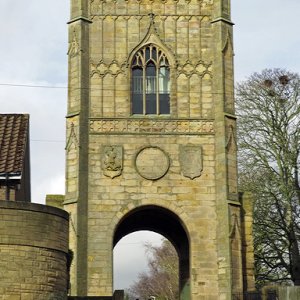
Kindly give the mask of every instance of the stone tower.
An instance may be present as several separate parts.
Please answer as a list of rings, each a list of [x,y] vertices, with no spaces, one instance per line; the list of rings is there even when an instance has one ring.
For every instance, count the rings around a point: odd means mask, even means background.
[[[233,62],[232,23],[230,19],[230,0],[72,0],[69,27],[69,84],[66,157],[66,195],[65,208],[70,214],[70,237],[74,258],[71,274],[71,294],[79,296],[111,296],[113,292],[113,266],[112,251],[114,246],[123,236],[138,230],[151,230],[162,234],[172,242],[178,252],[180,269],[180,287],[181,299],[232,299],[232,295],[243,290],[241,243],[240,206],[237,193],[236,141],[233,90]]]

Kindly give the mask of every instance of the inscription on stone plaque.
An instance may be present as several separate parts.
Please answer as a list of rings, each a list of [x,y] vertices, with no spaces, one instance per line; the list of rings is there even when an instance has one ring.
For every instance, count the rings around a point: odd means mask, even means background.
[[[150,180],[156,180],[162,178],[168,171],[170,165],[170,161],[168,156],[163,150],[158,147],[145,147],[137,153],[135,161],[136,171],[144,178]]]
[[[123,167],[123,150],[122,146],[117,146],[113,145],[115,146],[104,146],[103,148],[102,167],[104,175],[113,178],[118,176],[121,175]]]
[[[191,179],[193,179],[200,176],[202,172],[203,168],[202,163],[202,150],[201,146],[189,145],[183,146],[183,144],[180,148],[180,157],[179,157],[182,175]]]

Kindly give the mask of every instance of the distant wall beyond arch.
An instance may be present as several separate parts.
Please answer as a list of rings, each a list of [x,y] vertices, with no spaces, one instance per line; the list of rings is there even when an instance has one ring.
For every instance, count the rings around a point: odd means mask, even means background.
[[[60,300],[67,299],[67,288],[68,278],[67,265],[68,243],[68,214],[64,211],[53,207],[31,203],[0,201],[0,264],[1,268],[0,287],[0,294],[10,299],[29,299],[40,300],[51,299]]]

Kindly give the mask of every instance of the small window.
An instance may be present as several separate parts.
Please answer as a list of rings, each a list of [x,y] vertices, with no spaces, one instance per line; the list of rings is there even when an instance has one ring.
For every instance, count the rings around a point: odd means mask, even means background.
[[[151,114],[157,115],[162,114],[170,114],[170,70],[167,57],[153,45],[149,45],[136,52],[131,68],[132,72],[132,85],[131,89],[132,93],[132,114],[142,114],[146,115]]]

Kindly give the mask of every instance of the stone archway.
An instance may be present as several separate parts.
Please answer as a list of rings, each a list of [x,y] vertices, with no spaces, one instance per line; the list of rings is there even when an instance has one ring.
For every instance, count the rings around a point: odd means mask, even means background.
[[[167,209],[159,206],[147,205],[135,209],[127,213],[120,221],[116,227],[115,234],[114,232],[113,246],[115,246],[121,238],[133,232],[141,230],[149,230],[160,234],[167,238],[173,245],[178,253],[179,263],[179,280],[180,300],[186,300],[190,299],[190,259],[189,255],[190,251],[189,241],[189,237],[183,224],[179,217],[174,213]]]

